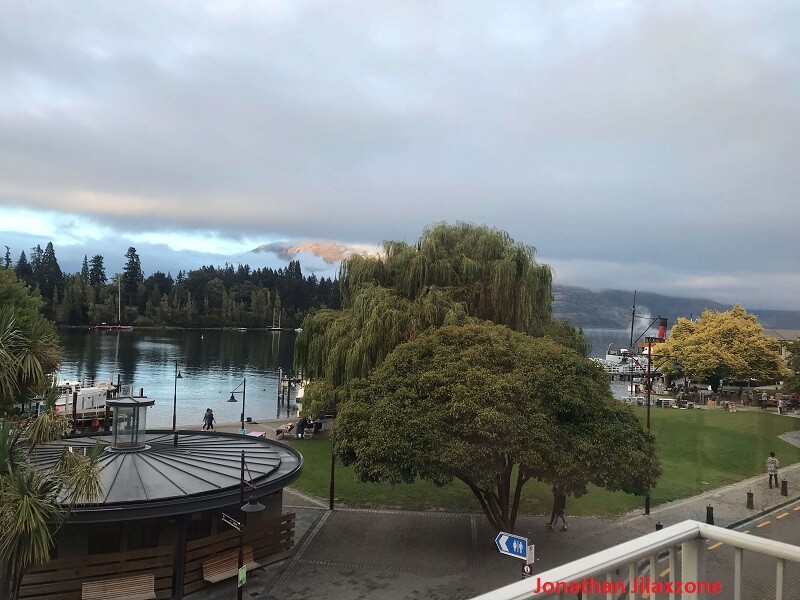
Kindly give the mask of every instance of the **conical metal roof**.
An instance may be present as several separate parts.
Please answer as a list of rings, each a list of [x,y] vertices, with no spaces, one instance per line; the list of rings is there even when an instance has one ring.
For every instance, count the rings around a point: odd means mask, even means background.
[[[51,469],[70,446],[74,452],[87,452],[96,442],[106,446],[101,462],[101,482],[106,495],[100,504],[75,506],[70,520],[99,522],[175,515],[231,505],[239,501],[241,450],[245,451],[247,469],[244,478],[254,484],[258,498],[280,490],[299,477],[302,470],[302,456],[292,448],[274,441],[233,434],[210,432],[178,432],[178,446],[173,446],[173,433],[169,431],[146,432],[144,449],[131,452],[115,452],[110,448],[111,436],[107,434],[68,437],[55,443],[37,447],[30,458],[40,468]]]

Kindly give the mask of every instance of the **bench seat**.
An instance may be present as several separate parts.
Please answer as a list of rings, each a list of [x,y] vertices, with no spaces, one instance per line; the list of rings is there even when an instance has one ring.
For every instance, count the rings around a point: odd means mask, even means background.
[[[213,583],[229,578],[238,576],[238,549],[236,549],[204,562],[202,566],[204,580]],[[243,547],[243,558],[244,566],[249,571],[262,565],[254,561],[253,555],[253,551],[251,547]]]
[[[82,600],[108,600],[112,598],[116,600],[156,600],[154,574],[144,574],[97,581],[82,582]]]

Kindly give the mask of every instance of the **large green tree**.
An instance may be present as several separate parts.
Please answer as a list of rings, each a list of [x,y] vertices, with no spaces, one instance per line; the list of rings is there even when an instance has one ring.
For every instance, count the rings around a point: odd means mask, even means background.
[[[498,530],[513,531],[525,482],[536,479],[576,497],[586,493],[589,484],[640,495],[655,484],[661,471],[652,436],[631,411],[613,398],[606,374],[589,359],[547,337],[536,338],[488,323],[437,328],[397,347],[370,376],[351,386],[351,397],[343,404],[334,431],[334,448],[339,459],[352,466],[361,481],[411,483],[417,476],[442,486],[457,478],[470,487],[490,523]]]
[[[680,317],[671,331],[669,339],[664,343],[653,347],[654,362],[659,365],[662,372],[672,373],[681,372],[688,377],[696,377],[708,382],[716,390],[720,381],[725,379],[746,380],[751,379],[774,382],[787,377],[789,373],[780,354],[780,349],[778,341],[766,335],[755,315],[749,314],[742,306],[738,305],[727,311],[716,311],[706,310],[696,322]]]
[[[483,320],[494,322],[534,336],[551,333],[586,352],[585,337],[565,333],[571,327],[552,321],[552,275],[549,267],[535,262],[533,247],[516,242],[505,232],[485,226],[459,222],[455,225],[439,224],[426,228],[417,243],[385,242],[381,256],[355,255],[344,261],[340,270],[341,310],[322,310],[306,319],[296,343],[295,365],[314,381],[309,389],[309,400],[318,411],[321,402],[335,402],[344,399],[346,383],[357,377],[366,377],[397,346],[432,328]]]
[[[787,344],[787,353],[788,351],[787,366],[792,374],[784,381],[783,390],[784,393],[795,393],[800,392],[800,339]]]
[[[47,381],[47,375],[55,369],[60,359],[60,350],[57,337],[52,323],[41,316],[42,301],[38,298],[30,295],[27,286],[16,277],[11,269],[2,269],[0,273],[0,412],[26,400],[36,393],[41,392]]]

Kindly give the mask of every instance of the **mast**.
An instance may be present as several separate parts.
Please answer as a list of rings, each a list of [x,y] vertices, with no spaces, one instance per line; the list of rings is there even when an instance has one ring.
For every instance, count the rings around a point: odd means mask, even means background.
[[[118,281],[118,325],[121,325],[121,277],[118,273],[117,277]]]
[[[633,336],[635,316],[636,304],[636,289],[634,292],[632,312],[631,315],[631,320],[630,339],[629,348],[632,352],[633,348]]]

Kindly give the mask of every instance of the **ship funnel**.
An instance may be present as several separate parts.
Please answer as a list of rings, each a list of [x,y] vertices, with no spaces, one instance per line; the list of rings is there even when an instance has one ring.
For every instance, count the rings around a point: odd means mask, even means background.
[[[666,339],[667,322],[667,318],[659,318],[658,334],[658,338],[663,340]]]

